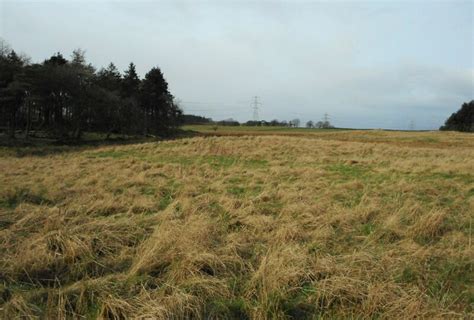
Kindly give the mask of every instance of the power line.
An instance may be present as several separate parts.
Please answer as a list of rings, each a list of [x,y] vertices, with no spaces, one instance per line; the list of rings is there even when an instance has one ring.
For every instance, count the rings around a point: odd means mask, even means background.
[[[248,103],[237,102],[231,103],[226,102],[208,101],[195,101],[179,100],[179,102],[185,105],[199,105],[214,106],[218,106],[218,107],[223,106],[236,107],[236,106],[243,107],[241,106]]]
[[[213,109],[191,109],[185,108],[185,111],[188,112],[211,112],[216,110]]]

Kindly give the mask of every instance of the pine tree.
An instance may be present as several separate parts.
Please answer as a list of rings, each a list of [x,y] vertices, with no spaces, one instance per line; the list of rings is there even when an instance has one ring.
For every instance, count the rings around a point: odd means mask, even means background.
[[[9,131],[9,137],[14,138],[18,120],[18,114],[25,98],[26,90],[26,84],[21,80],[21,76],[24,71],[25,63],[16,53],[13,49],[6,55],[0,56],[0,104],[2,107],[1,113],[3,118],[7,120]]]
[[[164,78],[163,74],[159,68],[152,68],[146,75],[141,88],[140,101],[144,116],[144,125],[145,133],[153,132],[154,133],[166,133],[171,128],[177,125],[182,117],[182,113],[178,106],[173,101],[173,97],[168,90],[168,84]]]
[[[136,71],[136,68],[133,62],[131,62],[128,68],[124,73],[122,84],[122,97],[137,97],[139,93],[140,80]]]
[[[119,92],[121,88],[122,83],[122,77],[120,73],[114,64],[111,62],[106,69],[102,68],[97,74],[97,77],[98,85],[108,90],[113,91]]]

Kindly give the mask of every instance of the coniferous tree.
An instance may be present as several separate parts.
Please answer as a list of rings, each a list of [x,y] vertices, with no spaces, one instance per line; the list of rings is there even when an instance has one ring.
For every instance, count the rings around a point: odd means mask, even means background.
[[[143,120],[139,106],[139,102],[140,86],[141,82],[137,73],[134,63],[130,63],[128,68],[125,72],[122,80],[121,95],[122,100],[120,118],[121,130],[128,133],[138,133],[141,129],[141,123]]]
[[[84,130],[91,129],[89,126],[93,119],[94,97],[98,97],[94,93],[94,78],[95,70],[91,65],[86,63],[85,55],[85,51],[76,48],[73,52],[70,64],[72,71],[75,76],[74,86],[71,89],[71,100],[73,112],[72,113],[72,120],[74,127],[73,137],[77,139],[80,138]]]
[[[14,138],[18,120],[18,114],[26,96],[26,84],[21,80],[21,76],[24,71],[25,63],[16,53],[13,49],[9,53],[0,55],[0,103],[2,107],[2,114],[8,125],[9,129],[8,133],[9,137]]]
[[[156,134],[163,133],[167,133],[170,129],[178,124],[182,116],[182,112],[173,101],[173,97],[168,90],[168,84],[159,68],[152,68],[146,75],[142,83],[140,98],[140,101],[144,116],[144,134],[152,133]]]
[[[117,92],[118,93],[120,92],[122,84],[122,77],[120,73],[114,64],[110,63],[107,68],[103,68],[97,73],[97,77],[98,85],[108,90]]]
[[[29,85],[30,99],[33,109],[34,118],[37,119],[37,129],[46,131],[59,136],[65,136],[71,123],[68,119],[72,112],[68,107],[71,96],[71,92],[75,83],[75,79],[74,75],[70,69],[68,62],[59,52],[40,64],[35,64],[28,67],[25,72],[26,81]]]
[[[119,131],[120,125],[121,100],[120,95],[122,83],[122,76],[114,64],[110,63],[108,67],[102,69],[97,73],[95,87],[94,85],[93,94],[97,96],[94,100],[97,102],[94,108],[94,122],[93,126],[95,131],[102,131],[107,133],[108,138],[113,131]]]
[[[121,94],[122,92],[122,97],[127,98],[133,97],[136,98],[138,97],[139,93],[140,80],[136,71],[136,67],[132,61],[129,65],[128,69],[124,72],[124,74],[122,82],[122,87]]]

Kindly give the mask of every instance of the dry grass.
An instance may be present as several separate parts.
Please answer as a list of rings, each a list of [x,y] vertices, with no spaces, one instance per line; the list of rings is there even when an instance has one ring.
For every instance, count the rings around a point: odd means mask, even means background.
[[[237,318],[265,319],[272,318],[467,318],[474,316],[472,224],[474,208],[474,135],[452,133],[413,133],[366,131],[303,132],[299,135],[267,135],[204,137],[154,143],[69,150],[52,154],[38,152],[17,154],[5,148],[0,155],[0,318],[81,318],[98,319]]]

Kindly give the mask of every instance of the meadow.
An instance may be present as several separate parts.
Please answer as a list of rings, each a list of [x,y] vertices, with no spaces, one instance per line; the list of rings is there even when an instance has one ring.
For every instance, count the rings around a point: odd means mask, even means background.
[[[474,251],[472,240],[474,201],[474,135],[449,132],[408,132],[390,131],[229,128],[205,126],[191,126],[197,136],[172,140],[118,145],[54,147],[49,146],[0,149],[0,318],[95,319],[176,319],[189,318],[222,319],[350,319],[474,318]]]

